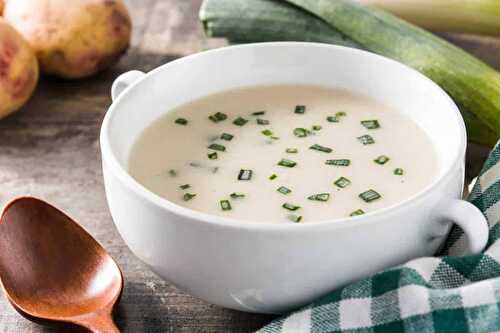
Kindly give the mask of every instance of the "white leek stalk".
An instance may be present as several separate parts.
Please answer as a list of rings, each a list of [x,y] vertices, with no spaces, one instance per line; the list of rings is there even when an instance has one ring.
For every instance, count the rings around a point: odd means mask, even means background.
[[[362,3],[375,6],[390,12],[410,22],[432,31],[445,32],[456,32],[495,36],[500,36],[500,0],[357,0]]]

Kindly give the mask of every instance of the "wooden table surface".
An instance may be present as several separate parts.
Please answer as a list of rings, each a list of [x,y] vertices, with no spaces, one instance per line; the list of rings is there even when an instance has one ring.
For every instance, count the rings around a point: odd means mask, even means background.
[[[2,206],[14,197],[21,195],[32,195],[45,199],[65,211],[79,222],[111,253],[123,270],[125,281],[124,293],[116,315],[117,324],[124,332],[252,332],[272,320],[272,316],[249,314],[219,308],[187,295],[156,276],[130,252],[116,231],[107,208],[102,181],[98,135],[102,119],[110,102],[109,92],[112,81],[119,73],[132,69],[147,71],[166,62],[204,49],[224,45],[221,41],[208,41],[204,38],[197,20],[197,13],[201,0],[128,0],[128,4],[134,20],[133,46],[125,57],[115,67],[96,77],[84,81],[70,82],[42,79],[35,95],[22,111],[0,122],[0,202]],[[53,331],[26,321],[13,310],[3,296],[0,296],[0,332],[51,332]],[[452,38],[488,61],[500,69],[500,42],[496,40],[457,39]],[[473,147],[469,157],[472,173],[479,166],[486,150]]]

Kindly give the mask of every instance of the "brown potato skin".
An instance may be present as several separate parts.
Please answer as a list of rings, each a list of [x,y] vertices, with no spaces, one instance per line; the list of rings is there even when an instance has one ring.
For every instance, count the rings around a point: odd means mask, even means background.
[[[19,33],[2,18],[0,16],[0,119],[16,111],[24,105],[31,96],[38,82],[39,74],[38,62],[34,53],[28,44]]]
[[[132,27],[131,20],[127,9],[122,0],[7,0],[4,12],[4,18],[10,23],[24,36],[35,51],[39,61],[41,69],[44,73],[67,79],[75,79],[87,77],[93,75],[115,63],[129,46]]]
[[[4,7],[4,0],[0,0],[0,15],[2,15]]]

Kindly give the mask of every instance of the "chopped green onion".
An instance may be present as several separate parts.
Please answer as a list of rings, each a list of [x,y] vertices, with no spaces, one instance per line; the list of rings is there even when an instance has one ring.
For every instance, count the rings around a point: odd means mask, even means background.
[[[278,140],[281,138],[274,136],[269,137],[273,140]]]
[[[232,209],[230,202],[227,200],[221,200],[220,203],[221,209],[224,211],[228,211]]]
[[[333,183],[340,188],[344,188],[350,185],[351,183],[352,182],[348,179],[344,177],[340,177]]]
[[[322,129],[322,126],[318,125],[313,125],[312,128],[314,131],[318,131]]]
[[[208,118],[215,123],[217,123],[221,121],[223,121],[227,119],[227,115],[223,113],[219,112],[218,112],[214,114],[209,116]]]
[[[168,171],[168,172],[171,177],[175,177],[177,176],[177,172],[175,170],[171,169]]]
[[[265,111],[257,111],[259,112],[254,112],[250,114],[253,116],[257,116],[264,115],[265,113]]]
[[[232,140],[234,136],[230,134],[226,133],[223,133],[220,137],[221,139],[226,141],[230,141]]]
[[[273,180],[277,178],[278,176],[276,174],[272,174],[269,178],[269,180]]]
[[[191,162],[188,164],[192,167],[202,167],[202,165],[200,163],[196,162]]]
[[[332,151],[332,149],[327,147],[322,146],[317,144],[315,144],[311,146],[310,149],[320,151],[320,152],[331,153]]]
[[[382,155],[378,157],[373,161],[376,163],[380,165],[384,165],[386,163],[390,160],[390,158],[384,155]]]
[[[232,193],[231,192],[230,197],[234,199],[244,198],[245,196],[246,195],[242,193],[238,193],[234,192],[236,193]]]
[[[336,116],[328,116],[327,119],[328,122],[336,123],[339,122],[339,118]]]
[[[268,125],[270,124],[269,120],[262,119],[258,118],[259,119],[256,119],[257,124],[260,125]]]
[[[297,163],[291,160],[285,159],[281,159],[278,163],[279,166],[289,167],[290,168],[295,167]]]
[[[365,213],[362,209],[358,209],[356,210],[351,213],[350,214],[351,217],[357,216],[365,214]]]
[[[211,152],[213,153],[208,153],[208,155],[207,155],[209,159],[214,160],[218,158],[218,156],[217,152]]]
[[[347,115],[347,113],[342,111],[338,112],[334,115],[337,117],[343,117]]]
[[[246,169],[241,169],[238,176],[238,180],[244,180],[246,181],[251,180],[253,172],[252,170]]]
[[[277,191],[285,195],[286,195],[292,192],[291,190],[286,187],[282,186],[278,188]]]
[[[177,118],[175,121],[175,123],[180,125],[184,125],[184,126],[188,124],[188,121],[186,119],[182,118]]]
[[[178,187],[183,190],[188,189],[191,187],[189,184],[185,184]]]
[[[260,132],[262,133],[262,134],[266,136],[271,136],[273,135],[272,131],[271,131],[267,129]]]
[[[379,124],[378,120],[365,120],[360,123],[367,129],[376,129],[380,128],[380,124]]]
[[[394,175],[396,175],[400,176],[404,174],[404,170],[401,168],[396,168],[394,171]]]
[[[209,144],[208,148],[214,150],[218,151],[223,152],[226,150],[226,147],[222,145],[214,143],[210,145]]]
[[[183,200],[185,201],[189,201],[195,197],[197,195],[195,194],[189,193],[185,193],[183,196]]]
[[[335,159],[333,160],[327,160],[325,163],[325,164],[330,165],[339,166],[343,166],[345,167],[350,165],[351,161],[348,159]]]
[[[304,114],[306,110],[306,106],[302,105],[297,105],[294,112],[297,114]]]
[[[286,151],[286,153],[294,154],[298,153],[298,149],[294,148],[287,148]]]
[[[307,137],[310,132],[310,131],[306,130],[308,129],[302,128],[296,128],[293,130],[293,134],[298,137]]]
[[[285,203],[281,206],[284,208],[291,211],[295,211],[301,208],[300,206],[297,206],[289,203]]]
[[[381,198],[381,195],[374,190],[370,189],[370,190],[364,192],[358,195],[364,201],[368,203]]]
[[[316,201],[320,201],[325,202],[329,200],[330,196],[330,194],[328,193],[321,193],[319,194],[315,194],[308,197],[309,200]]]
[[[239,126],[243,126],[249,121],[241,117],[239,117],[237,118],[233,121],[234,126],[235,125]]]
[[[300,223],[303,217],[301,216],[290,214],[289,216],[288,214],[288,219],[295,223]]]
[[[372,136],[368,135],[364,135],[357,138],[363,145],[368,145],[376,143]]]

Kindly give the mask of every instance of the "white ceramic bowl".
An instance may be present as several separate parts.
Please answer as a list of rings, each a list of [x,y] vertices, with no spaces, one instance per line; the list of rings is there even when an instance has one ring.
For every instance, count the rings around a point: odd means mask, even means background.
[[[113,102],[103,122],[101,133],[103,169],[107,199],[112,216],[121,235],[132,251],[156,273],[192,295],[221,306],[251,312],[280,313],[307,303],[335,288],[383,269],[416,257],[432,255],[439,248],[453,223],[459,224],[468,236],[470,252],[477,253],[485,246],[488,232],[486,221],[480,211],[470,204],[460,200],[464,179],[464,162],[466,139],[464,123],[455,104],[437,85],[416,71],[394,61],[366,52],[348,48],[310,43],[264,43],[223,48],[189,56],[166,64],[146,74],[134,70],[119,77],[112,88]],[[209,215],[178,206],[152,193],[135,181],[127,172],[127,161],[132,145],[143,129],[169,110],[197,98],[236,87],[281,83],[292,84],[296,83],[338,87],[371,96],[405,114],[418,123],[431,138],[439,157],[439,173],[426,189],[398,205],[354,218],[316,223],[294,224],[276,224],[248,223]]]

